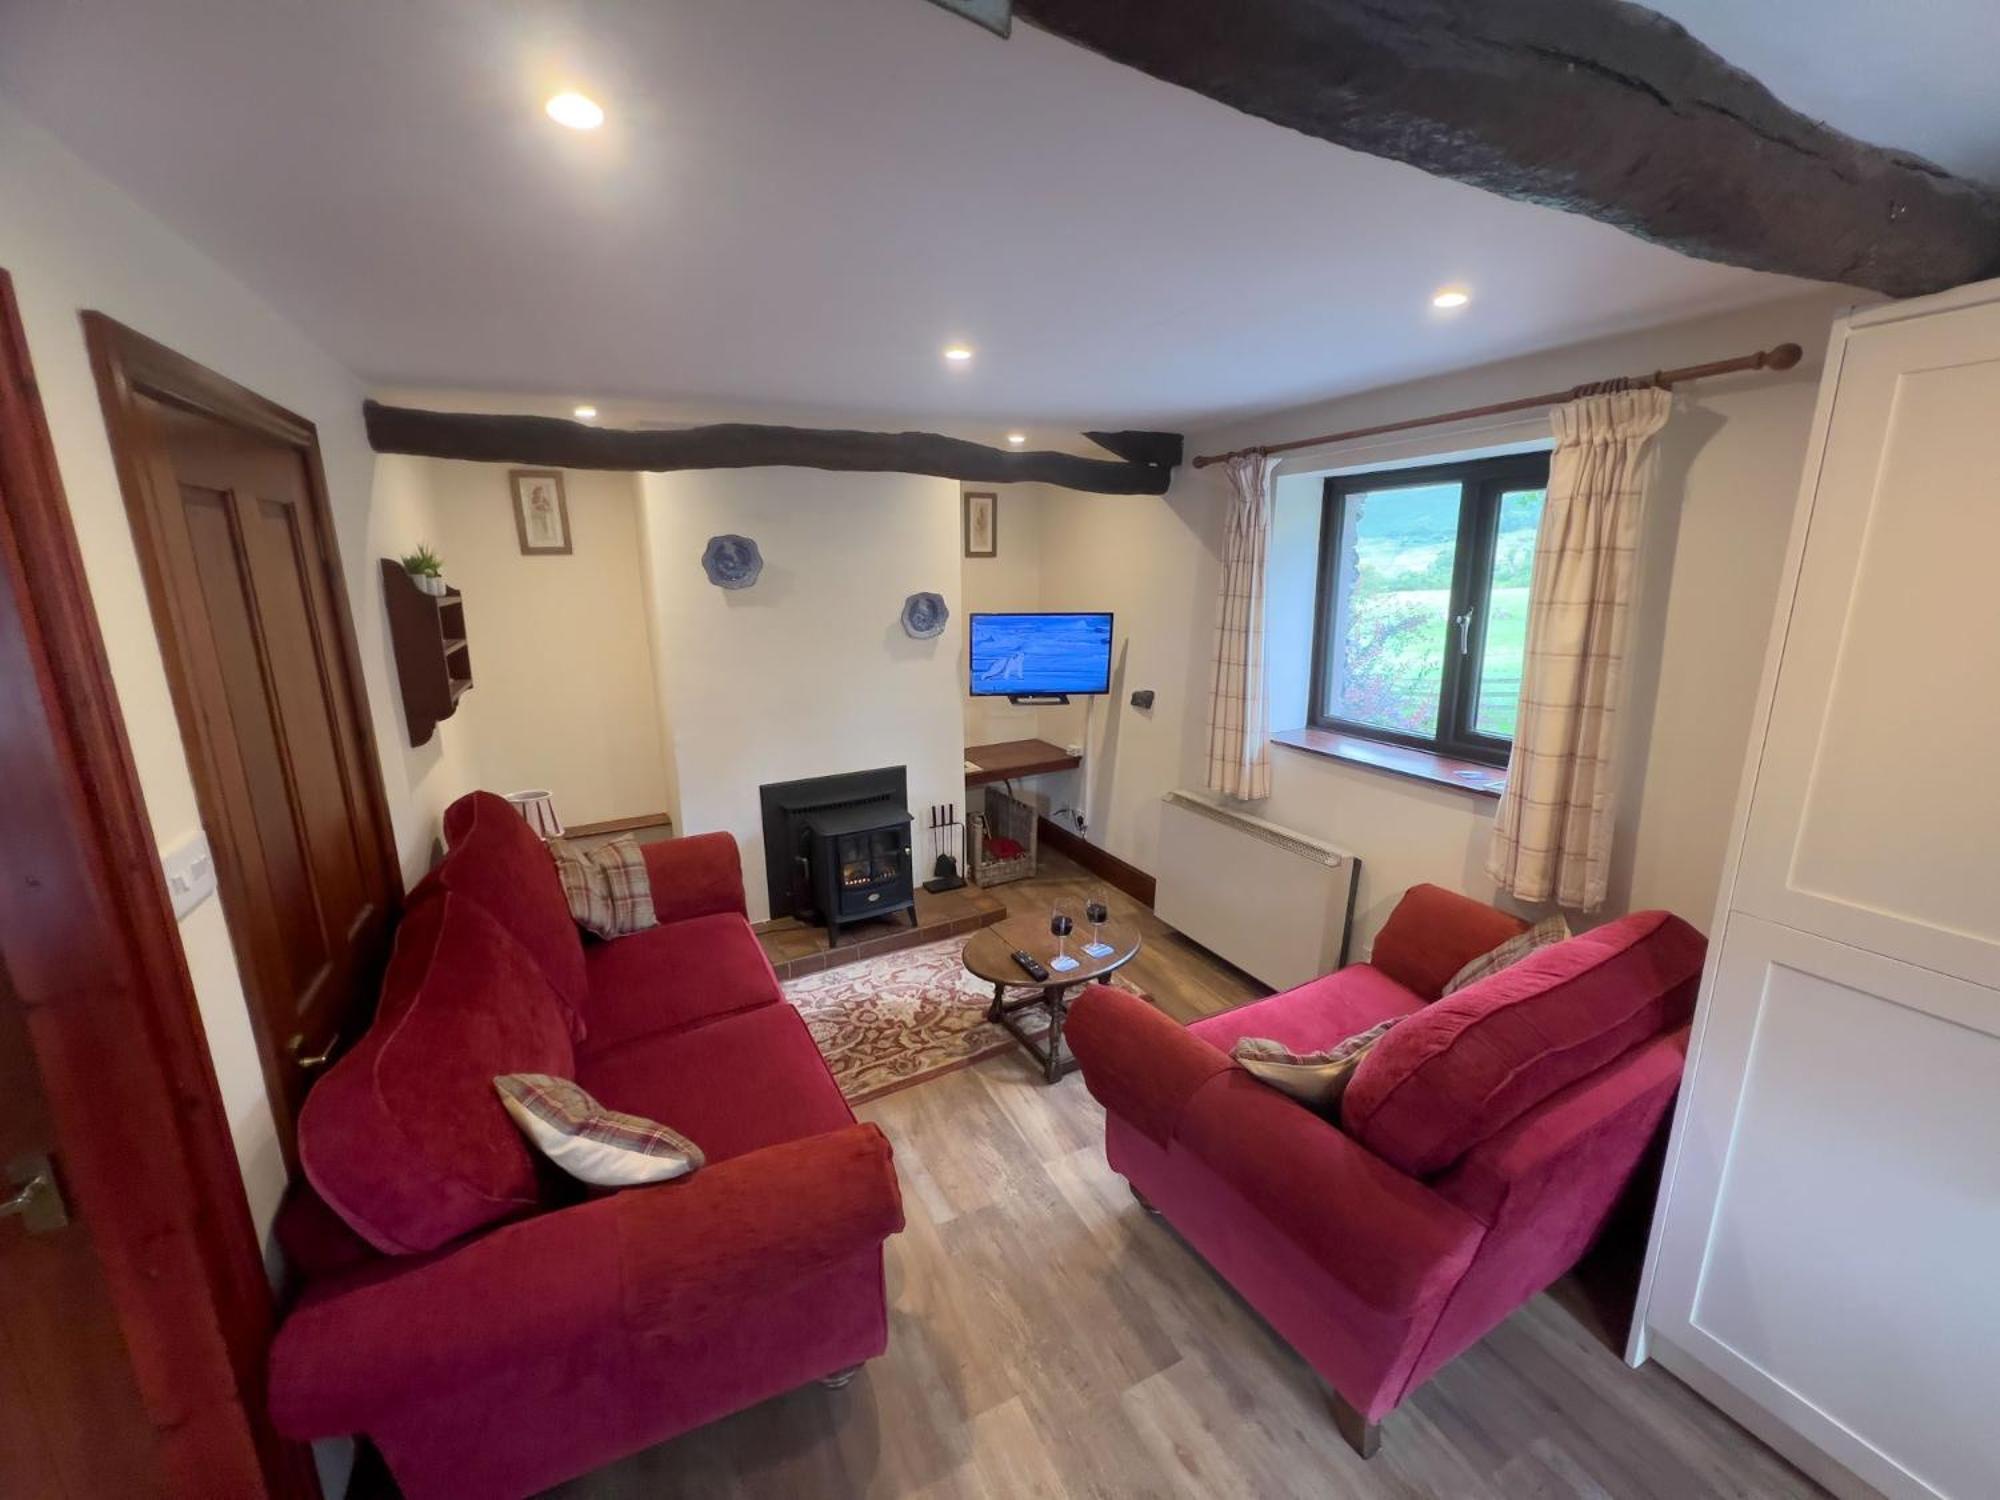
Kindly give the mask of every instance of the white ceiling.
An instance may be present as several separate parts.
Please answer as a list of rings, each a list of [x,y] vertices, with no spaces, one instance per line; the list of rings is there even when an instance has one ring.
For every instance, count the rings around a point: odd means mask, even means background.
[[[1513,203],[1274,128],[1023,27],[1006,43],[919,0],[683,0],[524,5],[501,0],[14,0],[0,5],[0,92],[267,296],[363,377],[383,384],[764,408],[1028,427],[1038,443],[1085,424],[1181,426],[1212,416],[1301,402],[1786,294],[1796,283],[1684,259],[1594,223]],[[1994,162],[2000,123],[1927,70],[1967,85],[1995,50],[1960,50],[1949,33],[1992,32],[1994,0],[1879,6],[1876,0],[1670,0],[1666,7],[1752,65],[1768,50],[1772,81],[1797,102],[1974,166]],[[538,106],[565,85],[597,96],[611,121],[594,135],[556,129]],[[1793,57],[1809,16],[1845,40],[1815,68]],[[1430,293],[1455,280],[1475,289],[1473,306],[1451,317],[1431,311]],[[980,351],[969,370],[946,368],[939,348],[959,337]],[[1941,13],[1937,46],[1908,35],[1913,11]]]
[[[2000,0],[1647,0],[1652,8],[1676,20],[1718,53],[1759,79],[1789,106],[1864,140],[1917,153],[1957,173],[2000,185],[2000,111],[1994,100],[1994,69],[2000,62]]]

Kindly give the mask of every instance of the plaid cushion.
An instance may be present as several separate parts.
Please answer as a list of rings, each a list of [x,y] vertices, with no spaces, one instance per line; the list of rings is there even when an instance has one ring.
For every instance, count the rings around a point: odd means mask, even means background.
[[[1337,1118],[1342,1096],[1362,1058],[1403,1017],[1392,1017],[1329,1048],[1300,1054],[1272,1039],[1246,1037],[1238,1040],[1232,1049],[1232,1058],[1255,1077],[1322,1114]]]
[[[1559,913],[1546,918],[1475,958],[1462,967],[1442,989],[1440,999],[1521,960],[1536,950],[1568,940],[1572,935],[1566,921]]]
[[[583,851],[562,839],[551,840],[548,845],[573,919],[587,931],[607,940],[653,928],[658,923],[643,855],[637,840],[627,833]]]
[[[634,1115],[608,1110],[573,1082],[543,1074],[509,1074],[493,1079],[509,1116],[540,1151],[569,1174],[588,1184],[611,1187],[633,1186],[685,1176],[702,1166],[706,1158],[696,1145],[665,1125]]]

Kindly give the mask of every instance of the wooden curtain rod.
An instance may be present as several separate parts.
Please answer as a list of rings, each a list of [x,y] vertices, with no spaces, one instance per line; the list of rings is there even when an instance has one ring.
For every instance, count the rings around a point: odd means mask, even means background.
[[[1272,455],[1395,432],[1559,404],[1620,384],[1616,381],[1577,385],[1566,390],[1290,441],[1195,457],[1192,465],[1200,469],[1245,454],[1260,453]],[[1657,372],[1651,375],[1627,378],[1628,387],[1654,386],[1665,390],[1679,383],[1748,370],[1787,370],[1799,364],[1803,352],[1799,344],[1788,343],[1747,355]]]

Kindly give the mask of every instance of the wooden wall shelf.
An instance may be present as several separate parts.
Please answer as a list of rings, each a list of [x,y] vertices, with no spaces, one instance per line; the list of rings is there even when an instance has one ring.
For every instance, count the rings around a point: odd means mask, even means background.
[[[460,697],[474,685],[461,592],[452,588],[439,597],[424,593],[396,559],[381,559],[392,649],[395,656],[411,746],[422,746],[431,739],[437,723],[454,714]]]
[[[1061,747],[1038,738],[969,746],[964,749],[964,761],[978,769],[965,772],[965,784],[969,787],[1034,775],[1073,769],[1081,766],[1081,759]]]

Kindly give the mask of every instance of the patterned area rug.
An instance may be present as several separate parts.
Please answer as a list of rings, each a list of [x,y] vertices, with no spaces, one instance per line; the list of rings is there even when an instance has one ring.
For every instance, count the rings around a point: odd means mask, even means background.
[[[967,940],[959,936],[792,979],[782,985],[787,999],[798,1008],[850,1104],[887,1094],[1018,1045],[1006,1032],[984,1020],[992,988],[964,971],[960,956]],[[1032,1035],[1045,1028],[1032,1022],[1033,1011],[1022,1016]]]

